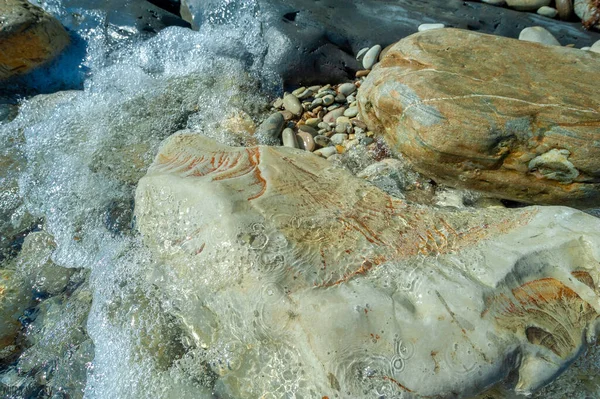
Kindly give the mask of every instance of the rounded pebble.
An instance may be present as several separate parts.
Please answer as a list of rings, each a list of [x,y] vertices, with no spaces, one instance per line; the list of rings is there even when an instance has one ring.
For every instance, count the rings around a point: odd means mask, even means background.
[[[295,148],[299,148],[299,147],[295,132],[290,128],[285,128],[282,133],[282,137],[283,145],[287,147]]]
[[[303,86],[298,88],[293,91],[292,90],[292,94],[295,96],[298,96],[306,90],[306,87]]]
[[[275,113],[270,115],[266,120],[262,122],[258,128],[255,136],[260,140],[258,141],[268,144],[272,145],[276,143],[279,144],[280,136],[285,122],[284,117],[279,111]]]
[[[300,148],[310,152],[314,151],[315,147],[315,143],[312,135],[309,133],[303,131],[299,131],[297,135],[299,147]]]
[[[345,103],[346,101],[346,97],[342,94],[337,94],[335,97],[335,101],[339,103]]]
[[[540,43],[545,45],[549,45],[560,46],[560,44],[556,38],[549,31],[539,25],[534,27],[529,27],[522,30],[519,35],[519,40]]]
[[[593,52],[600,53],[600,40],[598,40],[588,49]]]
[[[312,90],[308,89],[307,89],[297,96],[297,97],[302,100],[310,97],[314,94]]]
[[[327,123],[331,123],[335,122],[338,117],[343,115],[344,111],[345,111],[345,107],[341,107],[330,111],[323,117],[323,121]]]
[[[324,129],[329,130],[331,129],[328,123],[324,122],[321,122],[316,126],[320,129]]]
[[[546,6],[542,6],[537,10],[537,14],[550,18],[554,18],[558,15],[558,10],[554,8]]]
[[[283,105],[285,109],[289,111],[293,114],[297,116],[301,115],[303,111],[303,108],[298,98],[292,94],[286,93],[284,96],[283,101]]]
[[[356,60],[359,60],[369,49],[369,47],[366,47],[359,50],[356,56]]]
[[[321,156],[325,158],[327,158],[335,154],[337,154],[337,149],[334,147],[325,147],[313,152],[316,154]]]
[[[341,84],[338,88],[338,92],[346,97],[347,97],[356,91],[356,86],[352,83],[343,83],[345,84]]]
[[[318,127],[319,124],[323,122],[322,121],[320,118],[310,118],[305,121],[306,126],[307,125],[313,127]]]
[[[370,70],[360,70],[355,73],[356,78],[367,77],[370,72]]]
[[[323,135],[318,135],[314,137],[314,141],[318,146],[322,147],[326,147],[330,144],[331,140],[327,137]]]
[[[426,23],[419,25],[418,30],[420,32],[426,31],[427,30],[440,29],[445,27],[445,25],[441,23]]]
[[[348,134],[342,133],[337,133],[333,135],[332,135],[330,139],[332,144],[337,145],[341,145],[344,141],[348,139]]]
[[[322,98],[324,106],[328,106],[334,103],[334,96],[330,94],[328,94]]]
[[[362,129],[366,129],[367,128],[366,124],[362,121],[357,119],[353,119],[355,120],[352,120],[352,124],[357,127]]]
[[[358,108],[355,106],[353,106],[349,108],[344,112],[344,116],[352,118],[353,117],[357,116],[358,112]]]
[[[306,132],[312,135],[313,137],[317,135],[318,134],[317,130],[310,126],[306,125],[299,125],[298,128],[299,132],[300,131]]]
[[[371,69],[374,65],[378,58],[379,54],[381,50],[381,46],[380,45],[376,45],[372,47],[366,52],[366,53],[362,61],[363,67],[365,69]]]

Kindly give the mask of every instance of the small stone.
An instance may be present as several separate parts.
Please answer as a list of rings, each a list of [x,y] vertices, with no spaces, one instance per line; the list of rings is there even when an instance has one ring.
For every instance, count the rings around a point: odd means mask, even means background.
[[[327,135],[328,131],[327,129],[322,129],[318,130],[318,135]]]
[[[297,135],[299,147],[300,148],[310,152],[314,151],[315,147],[315,143],[312,135],[309,133],[303,131],[299,131]]]
[[[554,18],[558,15],[558,10],[554,8],[546,6],[542,6],[537,10],[537,14],[550,18]]]
[[[302,100],[310,97],[313,96],[314,92],[312,90],[308,89],[305,90],[297,96],[298,98]]]
[[[360,60],[360,59],[369,49],[369,47],[366,47],[359,50],[356,56],[356,60]]]
[[[281,109],[283,106],[283,100],[282,98],[278,98],[274,101],[273,106],[273,107],[277,109]]]
[[[316,98],[312,101],[311,105],[312,107],[316,107],[322,105],[323,103],[323,99],[321,98]]]
[[[315,137],[314,135],[314,140],[317,145],[321,147],[328,147],[331,142],[331,141],[327,136],[323,135],[316,135]]]
[[[334,103],[334,96],[329,94],[323,97],[323,104],[326,106],[328,106]]]
[[[348,139],[348,135],[344,133],[337,133],[333,135],[332,135],[330,139],[332,144],[337,145],[341,145],[344,141]]]
[[[262,122],[255,134],[255,136],[259,142],[259,143],[269,145],[279,145],[280,141],[280,137],[285,121],[284,117],[281,112],[277,112],[270,115],[266,120]]]
[[[327,158],[335,154],[337,154],[337,149],[334,147],[325,147],[315,151],[314,153],[321,156],[325,158]]]
[[[310,118],[305,121],[306,126],[307,125],[313,127],[318,127],[322,121],[320,118]]]
[[[357,116],[358,112],[358,108],[355,106],[351,106],[351,107],[347,109],[344,113],[344,116],[352,118],[353,117]]]
[[[356,97],[353,95],[351,95],[347,97],[347,101],[348,103],[352,103],[356,101]]]
[[[349,117],[345,116],[338,116],[340,117],[336,118],[336,124],[351,124],[351,121]]]
[[[310,126],[306,125],[299,125],[298,128],[299,131],[303,131],[308,133],[312,135],[313,137],[317,135],[318,134],[317,130]]]
[[[346,148],[344,146],[340,145],[336,145],[335,147],[338,153],[341,154],[345,152]]]
[[[292,92],[293,95],[297,97],[306,90],[306,87],[303,86],[293,91]]]
[[[359,140],[360,144],[365,145],[365,146],[370,144],[374,142],[374,139],[370,137],[364,137],[360,139]]]
[[[335,122],[338,117],[343,115],[344,111],[345,111],[345,107],[340,107],[338,108],[330,111],[323,117],[323,121],[328,123],[332,123]]]
[[[321,129],[331,130],[331,129],[328,123],[324,122],[320,122],[317,126],[320,130]]]
[[[551,0],[506,0],[507,5],[511,8],[521,11],[534,11],[538,9],[543,6],[548,6],[551,2]]]
[[[327,107],[327,110],[330,111],[334,110],[341,107],[341,105],[336,103],[337,104],[332,104],[331,106]]]
[[[356,91],[356,86],[352,83],[344,83],[339,86],[337,92],[347,97]]]
[[[600,40],[598,40],[588,49],[593,52],[600,53]]]
[[[285,109],[289,111],[293,114],[297,116],[301,115],[303,111],[303,108],[298,98],[292,94],[286,93],[284,96],[283,101],[283,105]]]
[[[335,130],[336,133],[346,133],[348,128],[350,125],[346,123],[339,123],[341,124],[337,124]]]
[[[545,28],[538,26],[533,27],[529,27],[524,29],[520,32],[519,39],[520,40],[539,43],[546,45],[560,46],[560,44],[556,38],[547,30]]]
[[[294,116],[290,111],[284,110],[283,111],[279,111],[279,112],[283,117],[285,121],[293,120]]]
[[[339,103],[345,103],[346,101],[346,97],[342,94],[340,93],[335,96],[335,101]]]
[[[328,84],[322,87],[318,90],[318,93],[322,93],[322,92],[330,89],[331,88],[331,84]]]
[[[290,128],[285,128],[283,131],[282,135],[283,145],[287,147],[298,148],[299,148],[298,142],[297,140],[296,133]]]
[[[371,69],[374,65],[378,58],[379,54],[381,51],[381,47],[380,45],[376,45],[372,47],[366,52],[366,53],[362,61],[363,67],[365,69]]]
[[[367,129],[367,125],[362,121],[357,119],[353,119],[352,122],[353,125],[364,130],[365,129]]]
[[[588,51],[592,48],[588,46],[584,46],[586,47],[582,47],[581,50],[585,50]]]
[[[356,78],[367,77],[370,72],[371,71],[367,69],[365,70],[360,70],[355,73]]]
[[[555,6],[557,10],[559,18],[562,20],[568,20],[572,18],[574,13],[573,0],[556,0],[555,2]]]
[[[420,32],[428,30],[436,29],[440,29],[445,27],[445,25],[441,23],[425,23],[418,26],[418,31]]]
[[[310,86],[308,89],[312,91],[314,93],[318,92],[321,88],[321,86],[319,85],[313,85],[315,86]]]

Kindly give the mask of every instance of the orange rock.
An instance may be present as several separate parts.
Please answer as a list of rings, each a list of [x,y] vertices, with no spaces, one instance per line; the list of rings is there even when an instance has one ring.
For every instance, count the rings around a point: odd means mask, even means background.
[[[59,21],[39,7],[35,6],[24,0],[5,0],[0,3],[0,47],[0,80],[5,79],[11,76],[25,73],[57,56],[69,43],[69,36]]]
[[[581,208],[597,206],[600,200],[600,91],[596,83],[600,66],[600,58],[595,55],[568,48],[547,46],[455,29],[427,31],[410,36],[394,45],[366,79],[358,94],[361,119],[371,128],[384,133],[389,144],[407,157],[419,171],[441,183],[486,192],[495,196],[530,203],[563,204]]]

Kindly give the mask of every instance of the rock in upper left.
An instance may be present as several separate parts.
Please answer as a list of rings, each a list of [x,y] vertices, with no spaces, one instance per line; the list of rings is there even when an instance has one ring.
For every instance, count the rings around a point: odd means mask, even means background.
[[[16,75],[25,73],[41,65],[57,56],[69,43],[70,39],[68,34],[59,21],[39,7],[35,6],[24,0],[0,0],[0,80]]]

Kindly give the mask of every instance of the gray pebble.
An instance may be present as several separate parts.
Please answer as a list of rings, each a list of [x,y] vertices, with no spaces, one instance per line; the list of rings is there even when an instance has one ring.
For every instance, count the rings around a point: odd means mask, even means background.
[[[340,93],[335,96],[335,101],[339,103],[345,103],[346,101],[346,97],[342,94]]]
[[[354,95],[351,95],[346,98],[348,99],[346,99],[348,103],[352,103],[352,102],[356,101],[356,99]]]
[[[554,18],[558,15],[558,10],[554,8],[546,6],[542,6],[537,10],[537,14],[550,18]]]
[[[277,112],[272,114],[264,121],[259,126],[255,135],[260,144],[275,145],[279,145],[280,141],[280,137],[285,121],[284,117],[281,113]]]
[[[335,132],[338,133],[346,133],[348,129],[348,127],[351,127],[351,125],[346,123],[339,123],[336,125]]]
[[[322,129],[318,130],[318,135],[324,135],[329,132],[328,131],[327,129],[326,129]]]
[[[323,104],[326,106],[328,106],[334,103],[334,96],[332,95],[327,95],[323,97]]]
[[[331,88],[331,84],[328,84],[322,87],[318,90],[318,93],[320,93]]]
[[[312,107],[316,107],[322,105],[323,103],[323,99],[321,98],[316,98],[312,101],[311,105]]]
[[[344,141],[348,139],[348,134],[342,133],[337,133],[333,135],[332,135],[330,139],[332,144],[337,145],[341,145]]]
[[[328,131],[330,130],[330,127],[328,123],[324,122],[321,122],[316,126],[320,129],[324,129]]]
[[[312,91],[314,92],[312,93],[314,93],[318,92],[321,88],[321,86],[319,85],[313,85],[315,86],[310,86],[308,89]]]
[[[299,95],[297,97],[302,100],[310,97],[314,94],[312,90],[308,89],[306,89]]]
[[[283,100],[282,98],[278,98],[274,101],[273,106],[274,108],[281,109],[283,106]]]
[[[295,132],[291,129],[290,128],[286,128],[285,130],[284,128],[282,135],[283,145],[287,147],[298,148],[300,148],[299,147]]]
[[[339,108],[342,106],[339,104],[333,104],[328,107],[327,108],[328,111],[331,111]]]
[[[343,83],[345,84],[341,84],[338,88],[338,92],[341,94],[342,94],[347,97],[356,91],[356,86],[352,83]]]
[[[346,108],[342,107],[330,111],[323,117],[323,121],[327,123],[332,123],[336,121],[337,117],[341,116],[345,110],[345,109]]]
[[[314,136],[318,135],[318,134],[317,130],[310,126],[306,125],[299,125],[298,128],[299,132],[300,131],[306,132],[310,134],[314,137]]]
[[[323,135],[318,135],[314,137],[314,139],[315,143],[321,147],[328,147],[331,141],[329,138]]]
[[[349,108],[344,112],[344,116],[350,117],[351,118],[357,116],[358,112],[358,108],[354,106]]]
[[[303,108],[298,98],[292,94],[285,93],[283,100],[283,105],[285,109],[289,111],[293,114],[297,116],[301,115],[303,111]]]
[[[292,90],[292,94],[298,97],[298,96],[306,90],[306,87],[302,86],[303,87],[298,88],[293,91]]]
[[[323,121],[319,118],[310,118],[305,121],[306,126],[307,125],[313,127],[318,127],[322,122]]]
[[[377,60],[382,48],[381,47],[380,45],[376,45],[372,47],[366,52],[366,53],[362,61],[364,70],[365,69],[371,69],[374,65]]]

